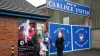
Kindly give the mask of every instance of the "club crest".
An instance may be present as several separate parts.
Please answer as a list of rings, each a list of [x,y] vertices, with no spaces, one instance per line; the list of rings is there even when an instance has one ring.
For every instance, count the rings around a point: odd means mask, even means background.
[[[84,34],[79,34],[79,37],[80,41],[84,41]]]

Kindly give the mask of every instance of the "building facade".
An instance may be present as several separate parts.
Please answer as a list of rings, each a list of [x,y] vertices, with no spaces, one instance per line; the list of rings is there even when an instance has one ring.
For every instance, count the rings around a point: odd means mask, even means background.
[[[25,0],[0,0],[0,42],[1,40],[0,45],[0,56],[33,56],[33,50],[36,48],[33,48],[33,45],[31,40],[32,38],[32,36],[35,36],[33,35],[37,33],[34,31],[39,31],[39,35],[40,33],[42,37],[42,34],[46,31],[47,27],[47,21],[49,17],[50,16],[45,15],[45,13],[44,13],[39,9],[35,7],[29,3]]]
[[[70,13],[56,10],[50,9],[49,8],[47,9],[45,5],[45,4],[41,6],[38,7],[38,8],[43,10],[45,12],[46,10],[46,14],[47,13],[52,17],[48,20],[51,22],[58,23],[63,23],[61,24],[65,23],[63,24],[77,25],[81,25],[90,26],[91,30],[92,45],[93,47],[91,48],[100,48],[100,34],[97,33],[100,33],[99,31],[100,27],[100,22],[99,24],[100,18],[99,14],[100,16],[100,4],[99,6],[100,0],[68,0],[82,5],[88,6],[90,9],[90,17],[83,16]],[[47,11],[48,9],[48,13]]]

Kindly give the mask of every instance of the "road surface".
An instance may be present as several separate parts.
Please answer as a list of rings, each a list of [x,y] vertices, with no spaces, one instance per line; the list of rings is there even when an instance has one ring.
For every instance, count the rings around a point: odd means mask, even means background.
[[[100,49],[88,49],[90,50],[86,50],[76,51],[64,53],[64,56],[100,56]],[[51,55],[49,56],[58,56],[55,54]]]

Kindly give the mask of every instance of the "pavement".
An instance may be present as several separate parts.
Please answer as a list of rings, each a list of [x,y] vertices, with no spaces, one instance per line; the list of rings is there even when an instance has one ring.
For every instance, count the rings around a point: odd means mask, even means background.
[[[86,50],[82,50],[78,51],[68,52],[64,53],[64,56],[100,56],[100,49],[90,49]],[[57,54],[51,54],[53,55],[49,55],[52,56],[57,56]]]

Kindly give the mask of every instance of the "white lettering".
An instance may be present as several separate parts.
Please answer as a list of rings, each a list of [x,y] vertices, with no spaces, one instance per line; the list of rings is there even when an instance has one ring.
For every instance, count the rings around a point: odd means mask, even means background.
[[[82,13],[82,11],[83,10],[79,9],[79,12]]]
[[[50,1],[48,3],[49,8],[50,7],[56,7],[56,4],[54,2]]]
[[[58,2],[57,4],[57,8],[60,8],[60,4]]]
[[[76,12],[78,12],[78,8],[76,8]]]
[[[53,7],[56,7],[56,5],[57,4],[53,3]]]
[[[88,16],[90,14],[88,10],[87,13]]]
[[[82,13],[85,14],[85,10],[84,9]]]
[[[85,13],[86,14],[87,14],[86,10]]]
[[[66,10],[70,11],[68,10],[70,10],[68,5],[67,7],[66,5]]]
[[[89,12],[88,11],[76,8],[76,13],[79,13],[89,15]]]
[[[73,11],[73,7],[71,7],[71,11]]]
[[[61,3],[61,9],[63,9],[63,5]]]
[[[56,3],[52,1],[48,1],[48,6],[52,8],[55,8],[68,11],[73,12],[74,11],[74,7],[71,6],[74,4],[68,3],[65,5],[58,3]],[[77,8],[76,9],[76,13],[88,15],[91,13],[88,11]],[[76,6],[75,4],[74,6]]]
[[[52,1],[49,1],[48,4],[48,6],[52,6]]]
[[[73,4],[68,2],[67,5],[72,6],[73,6]]]
[[[66,9],[66,5],[64,5],[64,11]]]

